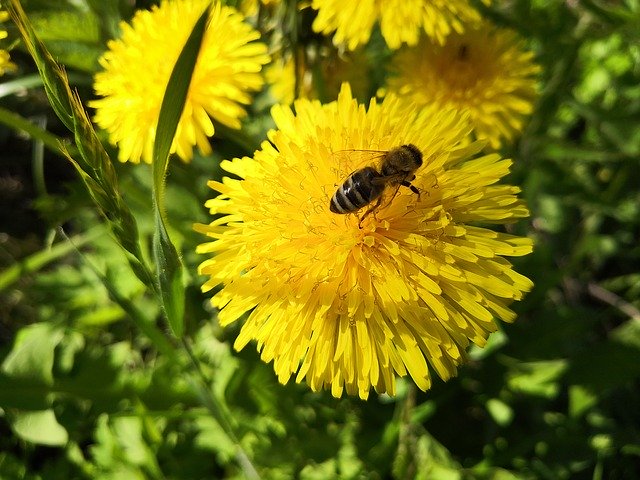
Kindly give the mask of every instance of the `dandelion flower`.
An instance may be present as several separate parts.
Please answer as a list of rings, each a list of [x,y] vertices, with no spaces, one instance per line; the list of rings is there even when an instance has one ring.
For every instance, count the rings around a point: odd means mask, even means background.
[[[334,42],[338,44],[346,44],[348,49],[352,50],[368,41],[375,23],[379,22],[382,35],[390,48],[397,49],[404,43],[411,45],[417,44],[422,30],[436,42],[442,44],[450,33],[464,31],[464,25],[473,25],[480,22],[480,14],[465,0],[453,0],[445,2],[433,0],[368,0],[357,2],[345,2],[341,0],[313,0],[311,7],[319,11],[312,27],[316,31],[328,35],[335,31]]]
[[[312,66],[299,65],[297,74],[295,62],[291,56],[275,60],[265,68],[265,78],[270,87],[271,96],[278,102],[289,105],[297,98],[315,99],[321,97],[325,99],[334,100],[338,96],[342,83],[349,82],[354,93],[358,98],[363,97],[367,94],[370,86],[370,77],[371,63],[365,52],[361,49],[342,55],[317,57],[318,67]],[[298,83],[296,96],[296,76]]]
[[[194,227],[214,240],[199,246],[199,253],[214,254],[200,265],[199,273],[210,276],[202,290],[217,289],[212,299],[222,326],[245,319],[234,346],[238,350],[255,340],[263,361],[272,362],[279,380],[285,384],[293,374],[298,382],[305,380],[314,391],[329,387],[336,398],[344,392],[366,399],[371,389],[394,396],[396,377],[410,375],[421,390],[430,388],[432,370],[445,380],[455,374],[469,344],[483,345],[496,326],[494,317],[511,322],[515,316],[507,305],[533,286],[527,278],[515,272],[504,256],[520,256],[531,252],[530,239],[495,232],[479,224],[507,223],[529,214],[517,196],[518,187],[496,184],[508,172],[511,162],[494,153],[475,158],[483,145],[464,141],[470,128],[456,111],[432,108],[408,110],[391,94],[380,104],[373,99],[367,109],[353,98],[347,83],[335,102],[323,105],[317,101],[296,100],[295,115],[289,107],[278,105],[271,110],[277,127],[253,156],[221,162],[222,168],[237,177],[208,183],[219,195],[205,204],[218,219]],[[332,194],[351,172],[373,162],[370,154],[347,149],[387,150],[402,144],[414,144],[425,159],[412,184],[421,190],[419,196],[404,188],[360,224],[359,214],[338,215],[328,210]]]
[[[527,116],[532,112],[537,93],[537,75],[541,69],[533,60],[534,53],[526,50],[523,43],[513,31],[493,27],[485,24],[480,28],[449,36],[446,45],[437,45],[425,38],[418,46],[400,50],[392,61],[391,70],[392,74],[388,82],[388,91],[393,92],[420,106],[432,104],[444,108],[452,107],[468,113],[473,124],[475,135],[488,140],[492,148],[497,149],[505,141],[511,141],[524,127]]]
[[[10,56],[8,52],[4,49],[0,49],[0,76],[5,74],[7,72],[11,72],[16,70],[16,65],[10,61]],[[8,12],[4,11],[0,11],[0,23],[5,22],[9,17]],[[3,39],[7,37],[7,32],[4,30],[0,30],[0,39]]]
[[[270,85],[269,90],[272,96],[277,102],[289,105],[293,102],[296,96],[296,79],[295,62],[291,57],[284,59],[276,59],[269,65],[265,69],[265,76],[266,82]],[[299,75],[300,88],[299,86],[300,98],[308,98],[311,93],[312,87],[311,83],[310,72],[306,71]]]
[[[148,11],[138,11],[130,24],[121,23],[122,37],[109,42],[107,51],[99,61],[104,70],[95,76],[95,91],[102,98],[90,103],[96,110],[95,121],[107,131],[111,142],[119,146],[119,160],[139,162],[141,158],[150,164],[157,124],[163,96],[175,63],[195,23],[211,0],[168,0]],[[251,102],[250,92],[259,90],[264,85],[260,70],[269,60],[266,46],[256,41],[260,34],[243,21],[243,17],[235,10],[214,2],[189,89],[184,109],[171,150],[186,161],[191,160],[195,144],[204,154],[211,153],[207,137],[213,135],[214,127],[210,117],[231,128],[240,128],[240,119],[247,114],[242,106]]]

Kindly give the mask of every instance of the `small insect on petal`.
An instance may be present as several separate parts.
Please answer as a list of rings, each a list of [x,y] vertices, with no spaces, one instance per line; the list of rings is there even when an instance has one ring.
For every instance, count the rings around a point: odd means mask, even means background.
[[[419,194],[418,190],[410,183],[415,177],[415,173],[422,164],[422,153],[414,144],[407,144],[392,149],[386,152],[374,152],[382,159],[379,167],[371,165],[357,170],[347,177],[331,198],[330,211],[337,214],[343,214],[354,213],[367,206],[371,205],[360,218],[359,224],[360,228],[362,223],[367,216],[381,207],[384,198],[383,193],[388,189],[392,189],[393,193],[388,203],[392,201],[401,186],[407,187]]]

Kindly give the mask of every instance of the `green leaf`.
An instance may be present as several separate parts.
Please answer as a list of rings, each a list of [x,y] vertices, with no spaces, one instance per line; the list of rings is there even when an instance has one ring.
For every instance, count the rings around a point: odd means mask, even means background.
[[[569,412],[572,417],[576,418],[580,416],[592,407],[598,403],[599,399],[598,395],[581,385],[571,385],[568,392],[569,396]]]
[[[91,454],[98,466],[111,474],[100,478],[125,478],[129,479],[146,478],[161,478],[153,453],[145,440],[141,420],[135,417],[110,417],[103,413],[98,419],[95,434],[95,442],[90,448]]]
[[[337,478],[337,467],[335,459],[330,459],[326,461],[318,464],[306,465],[300,472],[300,480],[320,480],[330,478]]]
[[[177,127],[184,108],[193,70],[195,66],[209,15],[208,7],[198,20],[175,65],[167,87],[160,112],[153,154],[153,201],[155,212],[154,253],[164,312],[175,336],[182,337],[184,329],[184,289],[182,275],[182,265],[177,251],[168,234],[165,209],[164,205],[166,172],[171,148]]]
[[[30,13],[29,17],[32,25],[38,36],[42,40],[46,42],[53,40],[63,40],[97,44],[101,42],[100,26],[95,14],[89,10],[79,11],[64,11],[48,10],[43,13]]]
[[[2,372],[12,377],[38,384],[53,385],[53,375],[52,370],[53,366],[55,349],[63,337],[63,332],[57,328],[47,323],[40,323],[22,329],[18,334],[14,347],[2,364]]]
[[[58,65],[40,40],[36,36],[32,26],[18,0],[12,0],[6,3],[6,8],[15,24],[19,30],[25,45],[34,60],[43,80],[44,87],[52,107],[56,114],[69,130],[73,131],[73,116],[71,104],[71,92],[63,68]]]
[[[635,316],[621,325],[611,332],[611,339],[621,344],[629,347],[633,347],[640,350],[640,317]]]
[[[501,426],[506,426],[510,424],[513,419],[514,413],[512,408],[501,400],[494,398],[487,400],[486,406],[487,410],[496,423]]]
[[[116,417],[111,419],[111,430],[120,447],[122,448],[123,457],[131,464],[142,466],[153,466],[155,463],[153,454],[145,441],[144,437],[142,419],[135,417]]]
[[[216,454],[220,462],[224,464],[229,463],[234,457],[237,451],[236,446],[226,433],[219,423],[212,418],[203,416],[195,419],[194,424],[198,431],[194,441],[194,446],[200,449],[210,450]]]
[[[98,66],[98,59],[104,48],[101,37],[99,23],[95,14],[90,11],[49,11],[44,14],[30,14],[30,20],[39,38],[44,42],[60,63],[90,72],[95,71]]]
[[[14,431],[17,436],[26,441],[33,443],[52,446],[61,446],[66,444],[68,440],[68,434],[64,427],[59,424],[52,409],[29,412],[23,412],[16,415],[11,423]]]
[[[510,388],[515,391],[535,396],[539,396],[549,398],[553,398],[558,394],[560,386],[559,383],[561,378],[566,372],[568,366],[566,360],[553,360],[546,361],[522,363],[518,364],[517,371],[510,375],[508,382]]]
[[[153,152],[154,187],[155,193],[164,193],[165,176],[171,148],[177,127],[183,111],[191,81],[192,74],[198,57],[210,10],[207,8],[196,23],[172,71],[163,100],[160,112]]]
[[[412,477],[418,480],[459,480],[462,478],[461,467],[458,465],[450,451],[443,445],[430,435],[425,433],[415,440],[415,456],[411,460],[415,469],[415,475]]]

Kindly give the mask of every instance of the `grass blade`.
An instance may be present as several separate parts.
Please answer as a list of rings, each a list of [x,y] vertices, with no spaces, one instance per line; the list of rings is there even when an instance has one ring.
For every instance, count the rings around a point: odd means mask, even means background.
[[[154,253],[164,312],[174,335],[181,337],[184,331],[184,288],[182,276],[182,265],[179,255],[168,234],[164,200],[166,173],[172,144],[185,104],[190,83],[209,15],[209,6],[197,21],[175,65],[167,86],[159,117],[153,154],[153,201],[155,217],[154,246]]]

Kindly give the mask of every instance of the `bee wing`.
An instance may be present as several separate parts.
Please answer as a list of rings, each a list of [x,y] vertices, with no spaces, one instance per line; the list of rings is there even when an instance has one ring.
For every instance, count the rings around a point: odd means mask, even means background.
[[[354,172],[367,166],[378,166],[379,162],[388,152],[377,150],[367,150],[350,149],[346,150],[339,150],[332,153],[332,157],[334,162],[332,169],[335,173],[337,179],[346,179]]]
[[[390,175],[384,176],[380,176],[372,179],[372,183],[376,184],[395,185],[400,185],[403,180],[404,182],[407,178],[406,174],[401,173],[399,174]]]

